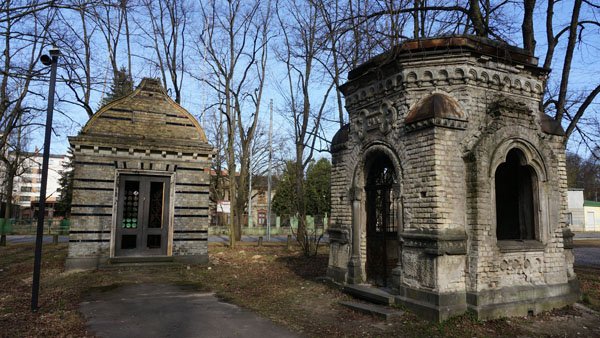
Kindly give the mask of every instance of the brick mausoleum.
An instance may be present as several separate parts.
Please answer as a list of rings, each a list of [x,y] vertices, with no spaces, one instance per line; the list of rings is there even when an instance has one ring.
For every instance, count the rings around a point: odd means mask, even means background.
[[[341,87],[351,121],[334,136],[331,148],[333,165],[332,176],[329,277],[348,286],[367,284],[389,291],[395,301],[432,320],[440,320],[472,310],[481,318],[522,315],[571,304],[577,300],[579,287],[573,269],[572,234],[566,224],[566,180],[564,134],[562,127],[542,112],[540,106],[548,71],[537,66],[537,59],[521,49],[467,36],[410,41],[361,65],[349,73],[349,81]]]
[[[67,269],[92,269],[110,262],[163,261],[180,260],[199,263],[208,261],[207,244],[210,165],[213,149],[207,142],[204,131],[194,117],[170,98],[158,80],[145,78],[133,93],[104,106],[89,120],[78,136],[69,138],[73,152],[74,168],[74,182],[68,256],[66,263]]]

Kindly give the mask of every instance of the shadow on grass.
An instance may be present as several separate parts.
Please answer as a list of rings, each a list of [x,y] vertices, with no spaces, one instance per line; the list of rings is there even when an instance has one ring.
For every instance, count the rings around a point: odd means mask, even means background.
[[[282,263],[289,269],[298,276],[304,279],[312,281],[320,277],[324,277],[326,274],[328,262],[328,253],[320,253],[315,256],[308,257],[299,252],[297,254],[280,257],[276,259],[277,262]]]

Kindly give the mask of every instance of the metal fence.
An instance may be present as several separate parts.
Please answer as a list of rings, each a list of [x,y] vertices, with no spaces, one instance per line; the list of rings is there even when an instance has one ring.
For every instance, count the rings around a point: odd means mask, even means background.
[[[36,234],[37,228],[37,219],[11,219],[7,220],[0,218],[0,234],[13,235],[32,235]],[[49,219],[44,221],[44,234],[51,235],[69,235],[70,221],[67,219],[60,219]]]

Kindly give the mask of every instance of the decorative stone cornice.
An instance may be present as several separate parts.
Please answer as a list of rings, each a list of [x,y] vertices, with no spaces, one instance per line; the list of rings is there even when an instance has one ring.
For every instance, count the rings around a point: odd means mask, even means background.
[[[464,231],[454,230],[431,231],[423,230],[408,230],[400,233],[400,236],[404,247],[409,247],[421,249],[427,254],[436,256],[447,255],[463,255],[467,253],[467,236]]]
[[[439,118],[432,118],[420,121],[405,125],[405,129],[407,132],[411,132],[432,127],[441,127],[445,128],[461,130],[466,130],[468,122],[466,120],[446,118]]]
[[[347,107],[363,107],[377,101],[393,92],[403,91],[414,88],[419,89],[432,89],[449,86],[460,85],[470,85],[510,94],[536,99],[540,99],[543,94],[542,79],[534,77],[525,73],[518,73],[510,72],[498,68],[492,69],[485,68],[481,66],[457,65],[453,62],[448,64],[412,66],[410,71],[403,70],[379,80],[364,82],[349,83],[344,92]]]

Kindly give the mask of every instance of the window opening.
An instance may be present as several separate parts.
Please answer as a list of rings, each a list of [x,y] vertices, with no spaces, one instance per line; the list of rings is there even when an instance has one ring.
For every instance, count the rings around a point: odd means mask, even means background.
[[[367,193],[367,199],[369,204],[368,212],[368,216],[374,227],[375,232],[381,233],[388,232],[397,232],[394,220],[395,212],[393,204],[393,186],[396,181],[395,175],[392,164],[389,160],[383,160],[373,163],[368,177],[366,189]]]
[[[535,200],[534,198],[536,191],[535,185],[537,181],[535,172],[531,166],[525,164],[525,158],[522,152],[517,149],[512,149],[507,155],[505,162],[498,166],[495,173],[496,203],[496,219],[497,223],[496,234],[498,240],[531,240],[535,239]]]

